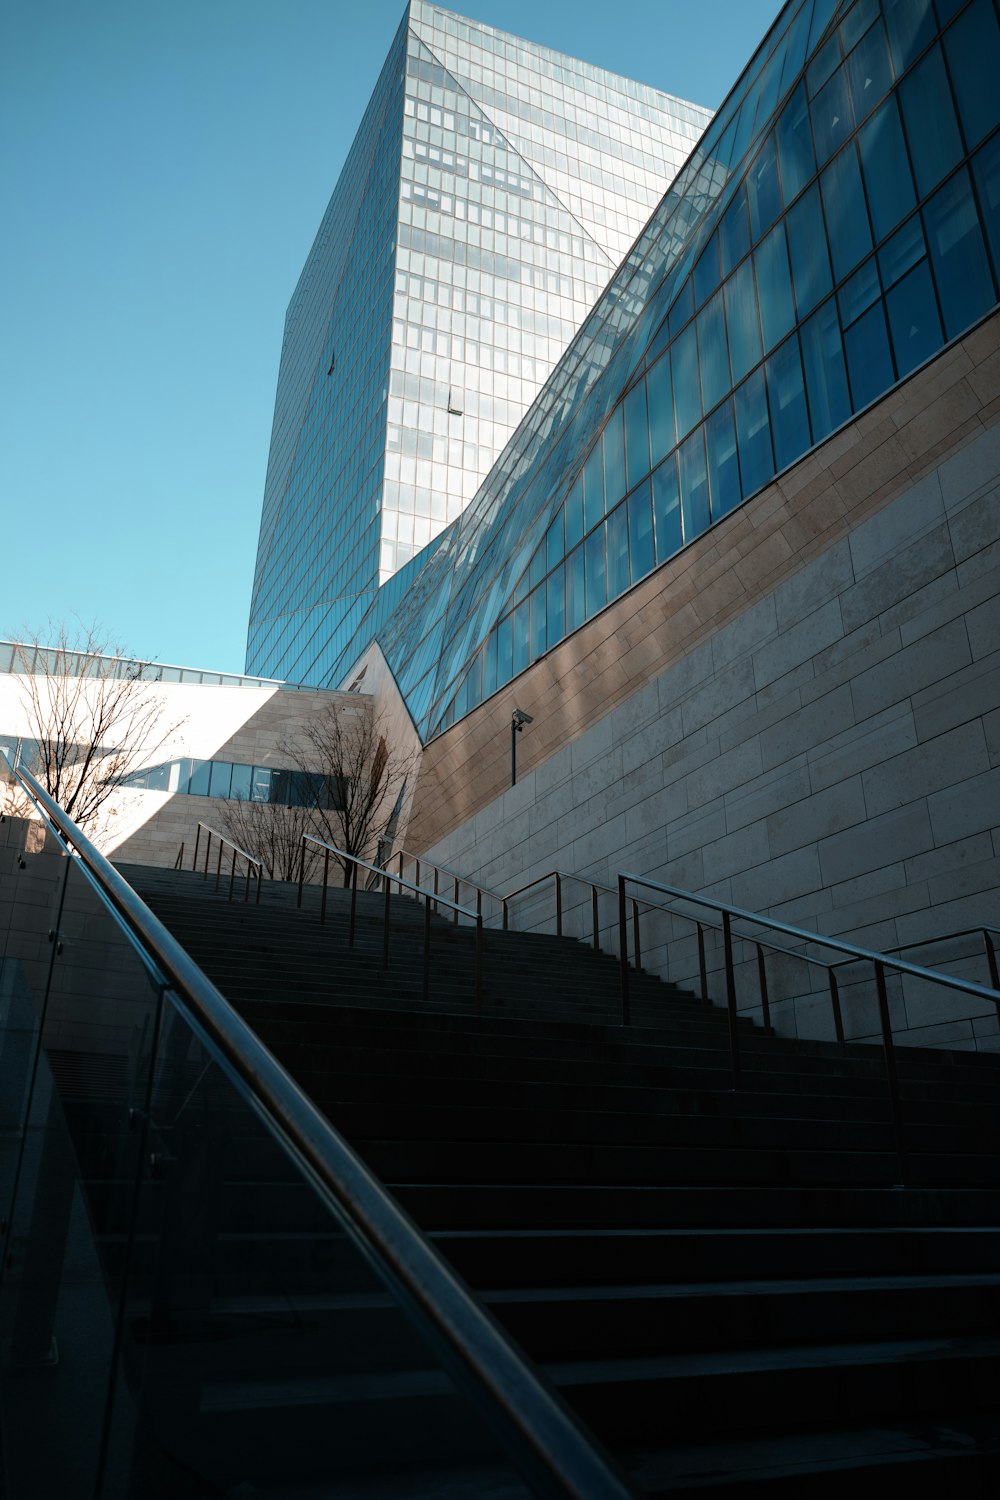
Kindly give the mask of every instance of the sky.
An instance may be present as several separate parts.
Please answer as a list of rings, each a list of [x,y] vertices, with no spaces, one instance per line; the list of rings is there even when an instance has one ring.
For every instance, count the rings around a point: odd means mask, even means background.
[[[0,500],[0,637],[48,639],[62,621],[146,659],[241,673],[285,309],[400,18],[404,0],[47,0],[7,10],[0,73]],[[629,0],[626,27],[604,0],[456,0],[461,13],[710,107],[719,105],[779,8],[778,0]]]

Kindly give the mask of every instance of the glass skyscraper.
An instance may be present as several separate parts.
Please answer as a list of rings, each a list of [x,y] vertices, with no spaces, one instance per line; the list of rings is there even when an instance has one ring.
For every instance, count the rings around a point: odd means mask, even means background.
[[[710,118],[706,110],[425,3],[410,1],[287,312],[251,610],[247,659],[257,672],[328,685],[379,590],[463,513]]]

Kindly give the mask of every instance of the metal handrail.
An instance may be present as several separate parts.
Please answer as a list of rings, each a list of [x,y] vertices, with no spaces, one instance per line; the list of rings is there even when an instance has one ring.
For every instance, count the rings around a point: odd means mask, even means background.
[[[553,870],[509,892],[501,898],[503,915],[502,920],[503,930],[508,930],[508,903],[546,881],[555,879],[556,933],[560,938],[563,934],[562,915],[562,885],[565,880],[588,886],[591,892],[592,924],[592,946],[595,953],[599,953],[599,922],[598,893],[616,895],[616,889],[577,875],[557,870]],[[633,897],[632,901],[633,935],[637,969],[641,968],[641,952],[638,919],[638,903]]]
[[[361,869],[378,874],[384,881],[383,935],[381,969],[387,971],[389,964],[391,882],[424,899],[422,988],[422,999],[426,1003],[429,998],[430,976],[431,903],[445,906],[454,912],[456,924],[460,915],[468,917],[476,927],[474,970],[474,997],[477,1015],[482,1015],[483,999],[483,920],[481,910],[474,911],[394,874],[385,867],[380,867],[347,852],[310,834],[301,835],[301,853],[297,906],[302,907],[306,862],[306,843],[323,848],[324,858],[320,919],[323,924],[326,919],[330,854],[351,867],[350,889],[351,893],[348,946],[353,948],[356,928],[357,872]]]
[[[993,1003],[1000,1013],[1000,993],[993,989],[835,938],[800,927],[711,898],[690,892],[629,872],[618,872],[620,964],[623,1024],[629,1024],[628,927],[626,916],[626,882],[644,887],[684,902],[717,911],[721,914],[724,945],[731,1067],[734,1090],[740,1088],[740,1067],[732,925],[733,918],[776,931],[799,942],[811,942],[874,965],[880,1027],[901,1182],[906,1183],[909,1174],[902,1130],[902,1116],[886,982],[886,969],[920,978]],[[671,913],[689,921],[698,920],[671,908]]]
[[[232,839],[199,820],[196,826],[196,836],[191,870],[197,872],[199,847],[202,831],[206,833],[203,879],[208,879],[210,851],[213,837],[219,840],[219,846],[214,891],[218,893],[222,864],[223,847],[228,847],[233,851],[231,862],[228,900],[232,900],[237,857],[242,857],[246,862],[246,870],[244,902],[248,902],[249,894],[251,869],[255,870],[256,886],[256,903],[260,902],[263,868],[262,861],[252,856],[235,843]],[[183,845],[179,857],[183,856]]]
[[[499,904],[505,899],[500,893],[480,885],[447,866],[435,864],[410,851],[400,849],[393,857],[398,859],[399,876],[402,876],[405,860],[409,860],[416,868],[416,883],[422,894],[428,889],[420,884],[422,867],[433,871],[434,876],[433,895],[435,899],[443,901],[444,897],[439,897],[439,875],[445,875],[453,880],[454,898],[452,905],[458,902],[460,886],[465,885],[475,891],[477,899],[476,906],[477,914],[482,914],[482,899],[485,894]],[[380,872],[387,872],[388,866],[379,866]],[[458,912],[455,916],[456,926],[458,921]]]
[[[121,920],[134,943],[161,973],[181,1012],[249,1098],[252,1105],[337,1218],[348,1225],[353,1238],[395,1298],[424,1333],[451,1376],[477,1404],[514,1463],[538,1495],[556,1500],[636,1500],[628,1482],[582,1429],[578,1421],[402,1210],[346,1140],[339,1134],[122,877],[31,775],[18,767],[15,773],[59,838],[75,850],[86,873]]]
[[[992,940],[993,936],[1000,936],[1000,928],[987,923],[948,933],[941,933],[882,950],[888,954],[895,954],[954,940],[964,937],[975,936],[982,938],[993,989],[1000,991],[1000,975],[995,946]],[[847,958],[839,961],[832,967],[845,967],[859,960]]]

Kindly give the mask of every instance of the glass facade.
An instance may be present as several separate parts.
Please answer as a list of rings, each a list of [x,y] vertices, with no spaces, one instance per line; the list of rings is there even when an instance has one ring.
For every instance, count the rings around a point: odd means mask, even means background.
[[[1000,18],[995,0],[789,0],[477,495],[388,612],[373,608],[358,634],[358,650],[377,637],[425,739],[449,726],[892,387],[996,306],[1000,271]]]
[[[338,680],[360,621],[375,600],[387,611],[400,591],[384,589],[463,513],[708,121],[711,112],[422,2],[411,0],[292,300],[286,321],[248,636],[248,669],[322,686]]]

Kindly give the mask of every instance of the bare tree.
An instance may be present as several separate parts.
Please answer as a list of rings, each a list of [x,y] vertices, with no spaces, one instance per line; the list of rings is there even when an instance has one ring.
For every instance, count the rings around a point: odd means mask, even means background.
[[[150,687],[146,663],[135,661],[100,637],[96,627],[89,627],[72,636],[64,624],[51,627],[50,644],[45,646],[37,636],[16,645],[11,670],[22,675],[22,694],[28,730],[21,747],[21,762],[85,833],[99,841],[115,811],[109,803],[134,771],[161,748],[181,725],[164,723],[165,700]]]
[[[220,817],[225,833],[262,864],[273,878],[299,879],[303,834],[309,833],[343,851],[344,855],[373,860],[379,843],[397,812],[406,781],[413,768],[414,757],[389,747],[386,723],[381,715],[364,711],[360,700],[359,711],[348,715],[342,705],[331,703],[304,725],[298,738],[284,747],[289,769],[273,773],[269,802],[233,800]],[[311,876],[321,857],[306,848],[306,874]],[[351,860],[333,856],[342,869],[344,884],[350,884]]]

